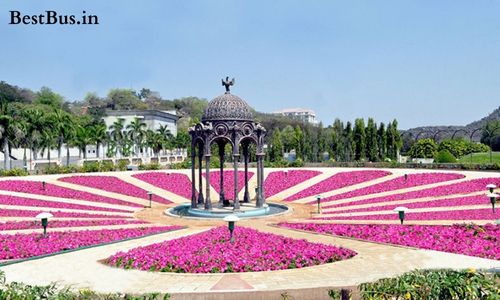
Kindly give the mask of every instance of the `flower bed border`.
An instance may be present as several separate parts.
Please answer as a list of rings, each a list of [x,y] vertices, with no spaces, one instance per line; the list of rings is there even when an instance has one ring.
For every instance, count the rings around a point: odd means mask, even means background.
[[[28,261],[35,260],[67,253],[88,249],[103,246],[109,245],[117,243],[122,242],[133,240],[141,238],[148,237],[169,232],[175,232],[173,231],[183,230],[189,228],[186,226],[181,226],[180,228],[171,230],[164,232],[153,233],[145,235],[138,237],[133,237],[115,241],[108,242],[100,244],[85,246],[56,252],[37,256],[30,257],[22,259],[16,259],[0,261],[0,267],[2,267],[10,265]],[[163,225],[166,226],[177,226],[175,225]]]

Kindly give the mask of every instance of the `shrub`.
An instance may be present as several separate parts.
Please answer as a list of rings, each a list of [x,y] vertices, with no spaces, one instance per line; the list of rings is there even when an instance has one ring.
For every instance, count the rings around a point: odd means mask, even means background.
[[[83,172],[99,172],[100,170],[100,166],[99,162],[95,161],[96,162],[93,161],[89,162],[84,162],[83,167]]]
[[[14,169],[6,170],[1,170],[0,175],[1,176],[26,176],[30,174],[25,170],[20,168],[12,168]]]
[[[438,147],[434,140],[430,139],[431,138],[428,138],[419,140],[414,144],[413,144],[408,153],[412,158],[434,158],[436,155],[437,149]]]
[[[362,299],[450,299],[464,300],[462,299],[498,299],[498,284],[497,282],[500,278],[499,274],[493,274],[478,272],[472,269],[459,271],[445,269],[441,270],[419,270],[406,273],[396,278],[385,278],[372,283],[363,283],[359,287]]]
[[[161,165],[157,163],[152,163],[148,164],[140,164],[138,167],[139,170],[159,170],[161,169]]]
[[[121,171],[126,171],[127,169],[128,163],[129,165],[129,160],[125,159],[121,159],[120,161],[119,159],[117,166],[118,164],[118,169]]]
[[[456,161],[456,159],[454,155],[449,151],[445,149],[440,151],[439,151],[436,157],[436,162],[439,163],[455,163]]]

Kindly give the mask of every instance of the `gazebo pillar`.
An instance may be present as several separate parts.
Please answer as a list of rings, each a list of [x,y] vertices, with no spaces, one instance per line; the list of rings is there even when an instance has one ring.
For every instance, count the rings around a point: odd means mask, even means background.
[[[206,182],[206,190],[205,203],[205,207],[204,205],[205,210],[210,210],[212,209],[212,205],[210,197],[210,159],[211,155],[212,154],[208,153],[206,155],[205,153],[206,175],[205,174]]]
[[[238,190],[239,192],[238,185],[238,159],[240,155],[238,153],[234,153],[236,154],[233,154],[234,166],[234,197],[233,210],[235,211],[239,211],[240,209],[240,205],[238,195]]]
[[[263,207],[264,203],[263,192],[263,163],[262,159],[264,154],[260,153],[256,153],[257,163],[257,183],[258,187],[257,190],[256,203],[256,207]]]
[[[249,144],[247,143],[243,145],[244,167],[245,187],[245,189],[243,203],[249,203],[250,201],[249,191],[248,184],[248,173],[249,153]]]
[[[196,152],[196,146],[192,144],[191,151],[191,187],[192,191],[191,200],[191,208],[195,208],[197,207],[196,196],[196,191],[195,187],[196,185],[195,180],[196,182],[195,168],[196,168],[195,164],[196,158],[195,160],[196,155],[195,150]]]
[[[229,201],[225,200],[224,185],[224,174],[223,170],[224,168],[225,150],[225,144],[219,141],[218,145],[219,149],[220,169],[220,183],[219,204],[225,206],[229,206]]]
[[[202,204],[204,203],[203,188],[202,166],[203,158],[203,149],[201,144],[200,143],[198,148],[199,166],[199,189],[198,202],[197,200],[198,205]]]

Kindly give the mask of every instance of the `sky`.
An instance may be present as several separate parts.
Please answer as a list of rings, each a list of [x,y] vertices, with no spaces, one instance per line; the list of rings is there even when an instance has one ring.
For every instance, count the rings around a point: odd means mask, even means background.
[[[258,111],[269,112],[285,108],[300,107],[313,109],[324,125],[330,125],[336,117],[344,121],[372,117],[378,122],[387,122],[397,118],[401,129],[429,125],[464,125],[487,115],[500,105],[500,1],[437,1],[433,0],[409,1],[401,0],[387,1],[281,0],[271,1],[251,0],[245,1],[137,0],[0,0],[0,80],[35,90],[47,85],[70,101],[83,99],[87,92],[95,92],[104,97],[111,88],[151,89],[167,99],[194,96],[211,99],[224,92],[220,79],[226,75],[237,79],[231,92],[244,99]],[[82,11],[99,16],[99,25],[74,26],[52,25],[10,25],[11,10],[19,11],[24,15],[37,15],[47,10],[80,16]]]

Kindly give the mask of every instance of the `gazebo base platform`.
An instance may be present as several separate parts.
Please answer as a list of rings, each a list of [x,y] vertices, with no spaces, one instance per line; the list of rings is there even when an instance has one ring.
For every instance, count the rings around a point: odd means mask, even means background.
[[[235,214],[240,218],[246,218],[263,217],[285,213],[289,210],[287,206],[280,204],[271,203],[265,204],[263,207],[257,208],[254,203],[240,203],[240,211],[234,211],[232,206],[225,207],[216,202],[211,210],[205,210],[203,206],[196,208],[191,208],[190,204],[183,204],[166,210],[164,214],[171,216],[210,219],[221,219],[229,215]]]

